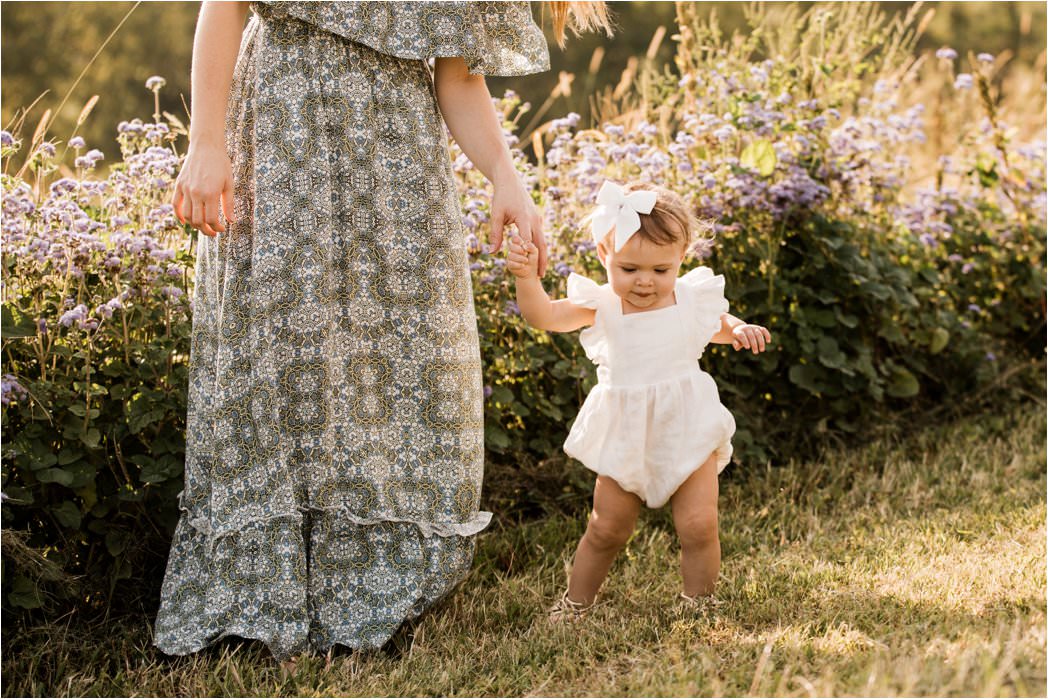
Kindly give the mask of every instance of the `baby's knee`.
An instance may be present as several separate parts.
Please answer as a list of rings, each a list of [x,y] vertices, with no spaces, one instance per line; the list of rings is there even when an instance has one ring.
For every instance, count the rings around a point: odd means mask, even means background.
[[[594,512],[590,517],[585,536],[591,545],[601,550],[620,550],[628,541],[633,529],[633,520],[619,519],[606,516],[601,516]]]
[[[718,541],[719,534],[717,513],[715,509],[699,509],[675,518],[675,526],[677,534],[682,546],[687,547],[703,547]]]

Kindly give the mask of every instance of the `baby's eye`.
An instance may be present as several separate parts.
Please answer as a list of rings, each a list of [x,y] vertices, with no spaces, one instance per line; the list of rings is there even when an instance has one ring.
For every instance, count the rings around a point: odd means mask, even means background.
[[[656,273],[661,275],[665,273],[669,270],[667,269],[655,269]]]
[[[626,273],[632,273],[636,271],[636,269],[635,268],[627,267],[621,267],[621,270]]]

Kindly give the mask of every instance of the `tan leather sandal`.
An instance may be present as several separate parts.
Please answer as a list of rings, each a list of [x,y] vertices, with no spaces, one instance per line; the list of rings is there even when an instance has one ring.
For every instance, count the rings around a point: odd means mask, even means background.
[[[700,616],[707,619],[713,619],[724,603],[712,595],[702,595],[690,596],[681,591],[679,598],[679,608],[682,613],[686,612]]]
[[[548,618],[551,623],[558,623],[563,621],[572,622],[580,620],[594,605],[596,601],[587,605],[583,603],[573,601],[568,596],[566,589],[558,600],[550,609],[548,613]]]

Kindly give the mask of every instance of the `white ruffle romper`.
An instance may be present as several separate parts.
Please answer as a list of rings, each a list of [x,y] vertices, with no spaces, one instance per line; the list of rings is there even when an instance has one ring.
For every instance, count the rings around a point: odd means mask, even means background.
[[[584,330],[579,337],[588,357],[597,365],[598,382],[586,399],[563,447],[566,453],[600,475],[612,477],[622,488],[638,495],[652,508],[663,506],[684,481],[716,452],[718,473],[730,462],[735,422],[730,412],[720,403],[718,390],[712,377],[700,368],[697,360],[721,324],[720,317],[730,307],[724,296],[724,278],[701,266],[678,278],[675,288],[676,305],[624,315],[621,301],[608,284],[601,285],[576,273],[569,276],[567,297],[572,303],[596,310],[594,325]]]

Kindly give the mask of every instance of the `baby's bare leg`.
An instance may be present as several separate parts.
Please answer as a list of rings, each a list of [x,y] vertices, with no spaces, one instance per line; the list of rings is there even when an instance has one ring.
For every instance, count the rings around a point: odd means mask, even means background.
[[[606,476],[599,476],[596,481],[593,510],[584,535],[577,548],[568,588],[569,600],[585,604],[592,603],[615,557],[628,540],[633,530],[642,503],[638,496],[622,489],[614,480]]]
[[[717,508],[718,486],[716,454],[714,454],[678,488],[671,500],[673,520],[681,545],[681,570],[685,594],[690,597],[712,595],[719,574],[721,553],[719,539]]]

